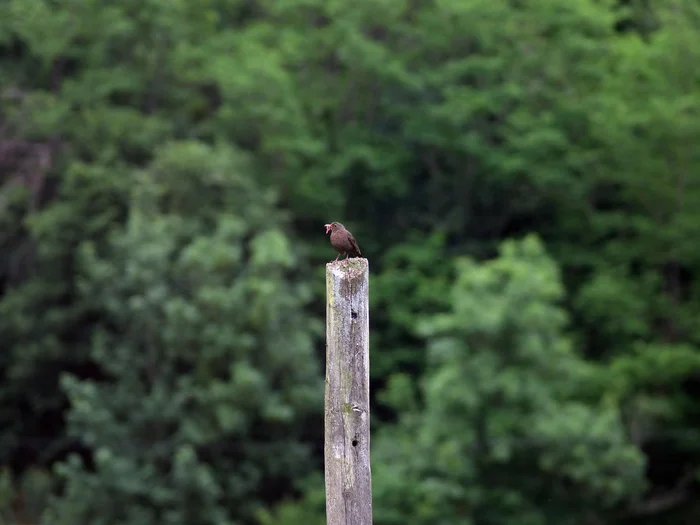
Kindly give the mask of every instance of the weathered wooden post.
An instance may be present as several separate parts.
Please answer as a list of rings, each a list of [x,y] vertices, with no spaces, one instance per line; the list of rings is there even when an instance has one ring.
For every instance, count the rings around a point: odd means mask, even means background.
[[[354,258],[346,261],[327,263],[326,268],[326,328],[327,336],[325,402],[325,477],[327,525],[372,525],[372,494],[371,489],[369,403],[369,266],[366,258]]]

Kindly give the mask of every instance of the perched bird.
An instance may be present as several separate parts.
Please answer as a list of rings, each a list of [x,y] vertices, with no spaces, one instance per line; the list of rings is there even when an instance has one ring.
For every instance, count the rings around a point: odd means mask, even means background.
[[[335,261],[337,261],[341,254],[346,254],[346,259],[349,257],[361,257],[361,252],[357,243],[357,242],[351,232],[346,229],[340,222],[333,222],[325,225],[327,235],[330,231],[330,240],[333,247],[338,253]]]

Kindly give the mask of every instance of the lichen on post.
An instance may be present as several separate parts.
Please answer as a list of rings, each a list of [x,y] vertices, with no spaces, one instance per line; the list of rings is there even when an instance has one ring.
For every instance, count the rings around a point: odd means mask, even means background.
[[[369,404],[369,266],[366,258],[354,258],[346,261],[333,262],[326,265],[326,329],[327,335],[325,405],[325,476],[327,525],[372,525],[372,497],[371,490]]]

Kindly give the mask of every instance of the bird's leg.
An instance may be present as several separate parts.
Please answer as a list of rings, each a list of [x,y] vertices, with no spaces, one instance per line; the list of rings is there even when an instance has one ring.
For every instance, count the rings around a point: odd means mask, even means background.
[[[337,262],[340,255],[340,254],[339,252],[334,262]]]

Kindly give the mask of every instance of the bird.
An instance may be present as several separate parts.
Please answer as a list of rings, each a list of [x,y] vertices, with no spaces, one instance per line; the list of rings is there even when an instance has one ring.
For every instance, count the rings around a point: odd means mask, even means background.
[[[360,249],[356,240],[350,231],[348,231],[340,222],[333,222],[329,224],[325,224],[326,234],[330,233],[331,246],[339,253],[334,262],[337,261],[341,254],[346,254],[346,261],[350,256],[355,257],[359,257],[362,255]]]

